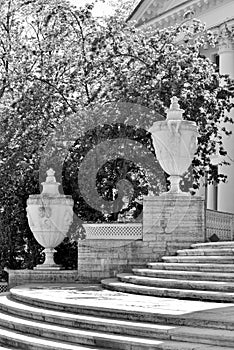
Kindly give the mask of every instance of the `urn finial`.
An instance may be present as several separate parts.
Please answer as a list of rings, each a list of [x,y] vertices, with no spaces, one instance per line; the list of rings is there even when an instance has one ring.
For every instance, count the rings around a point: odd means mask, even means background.
[[[46,183],[55,183],[56,181],[55,175],[54,177],[55,171],[51,168],[46,171],[47,176],[46,179]]]
[[[179,103],[179,99],[175,96],[174,96],[171,98],[171,102],[170,109],[175,110],[180,110],[180,107],[178,101]]]
[[[60,195],[58,187],[59,187],[60,183],[56,182],[56,179],[54,175],[55,175],[55,171],[51,168],[47,170],[46,173],[47,174],[46,181],[42,183],[43,188],[42,193],[42,195]]]
[[[179,100],[176,96],[173,96],[171,99],[171,103],[170,107],[167,111],[167,120],[183,120],[182,113],[183,115],[184,110],[180,109]]]

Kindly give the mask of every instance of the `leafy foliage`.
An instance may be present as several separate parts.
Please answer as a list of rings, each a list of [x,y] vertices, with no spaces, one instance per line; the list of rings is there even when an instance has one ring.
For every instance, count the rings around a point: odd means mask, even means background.
[[[100,133],[110,132],[106,137],[113,137],[112,131],[105,126],[110,124],[109,107],[119,103],[145,107],[147,114],[140,111],[123,116],[123,110],[116,105],[115,123],[134,125],[136,134],[142,129],[147,130],[160,113],[163,117],[173,95],[179,96],[186,120],[195,120],[199,129],[199,146],[193,165],[195,188],[200,177],[207,171],[209,182],[215,177],[217,181],[225,179],[221,174],[217,175],[213,172],[210,157],[218,150],[219,154],[225,155],[221,135],[227,132],[222,124],[230,121],[227,113],[232,107],[231,99],[232,95],[228,88],[229,78],[224,76],[225,84],[220,85],[220,78],[214,65],[206,58],[200,55],[200,50],[205,42],[214,46],[214,37],[196,20],[184,23],[176,28],[140,30],[123,20],[121,13],[102,20],[93,18],[91,4],[77,10],[64,0],[0,0],[0,164],[1,242],[0,265],[12,268],[30,268],[42,260],[41,248],[35,241],[28,227],[25,208],[28,195],[39,193],[39,179],[41,171],[49,165],[55,166],[61,162],[61,157],[69,152],[61,146],[66,141],[77,141],[66,160],[70,167],[75,167],[70,163],[72,156],[76,162],[82,153],[74,151],[80,141],[80,147],[92,144],[96,126],[101,125]],[[99,172],[99,191],[108,200],[112,193],[113,180],[108,186],[108,177],[111,173],[115,178],[114,186],[118,179],[116,168],[118,159],[108,163]],[[126,166],[140,176],[143,170],[137,165],[125,162]],[[157,191],[158,185],[147,179],[153,190]],[[71,268],[74,264],[73,258],[65,265]],[[57,137],[61,142],[60,146],[54,141]],[[105,113],[98,113],[105,105]],[[147,185],[143,180],[141,191]],[[139,178],[131,182],[138,185]],[[124,160],[120,158],[119,162],[124,166]],[[52,141],[47,151],[48,140]],[[71,249],[76,248],[71,240]],[[86,209],[79,206],[79,212]],[[51,164],[52,158],[56,164]]]
[[[63,182],[63,187],[67,193],[72,193],[75,203],[74,212],[85,221],[116,221],[118,217],[118,213],[122,213],[123,201],[123,196],[132,197],[127,210],[135,208],[135,211],[139,211],[139,201],[143,195],[147,195],[150,190],[159,193],[165,176],[159,165],[155,160],[148,165],[145,159],[148,151],[155,155],[151,140],[150,134],[144,130],[129,126],[119,123],[110,125],[104,124],[86,132],[82,138],[78,139],[70,149],[69,155],[64,163]],[[124,158],[126,152],[122,153],[123,159],[117,152],[117,148],[114,144],[115,139],[133,141],[131,148],[137,147],[135,142],[145,147],[138,148],[138,156],[133,160]],[[102,165],[97,172],[95,167],[91,168],[92,164],[88,162],[87,166],[83,171],[85,187],[80,185],[78,177],[82,176],[79,170],[86,155],[93,149],[100,144],[102,144],[92,157],[92,163],[98,162],[101,153],[105,156]],[[95,183],[99,196],[94,208],[88,204],[82,194],[85,189],[86,198],[90,198],[93,205],[94,191],[92,187],[92,179],[95,179]],[[127,147],[122,141],[119,145]],[[106,144],[107,139],[112,142]],[[103,197],[106,200],[100,202]],[[110,201],[112,204],[108,209]],[[136,159],[137,164],[133,163]]]

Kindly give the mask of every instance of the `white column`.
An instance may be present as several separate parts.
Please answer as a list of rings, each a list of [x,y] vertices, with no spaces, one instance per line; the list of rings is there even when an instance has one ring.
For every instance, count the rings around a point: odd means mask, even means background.
[[[232,131],[232,135],[228,136],[224,136],[223,140],[224,142],[224,147],[228,153],[226,160],[232,164],[229,166],[224,166],[220,167],[219,171],[227,176],[227,183],[220,183],[218,190],[218,211],[224,211],[234,213],[234,125],[229,123],[224,125],[228,128],[227,129]],[[219,45],[219,50],[220,62],[219,60],[220,68],[220,74],[228,74],[234,80],[234,39],[233,34],[226,27],[221,34]],[[232,117],[234,119],[234,109],[230,112]]]
[[[209,184],[207,187],[207,209],[216,210],[217,210],[217,192],[216,185],[214,184]]]

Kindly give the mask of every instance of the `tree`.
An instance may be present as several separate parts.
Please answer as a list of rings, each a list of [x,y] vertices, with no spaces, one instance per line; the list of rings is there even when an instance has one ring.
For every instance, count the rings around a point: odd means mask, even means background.
[[[115,14],[113,15],[119,15],[126,19],[137,5],[139,2],[138,0],[121,0],[117,2],[114,0],[103,0],[104,3],[108,3],[113,9]]]
[[[143,129],[145,133],[155,120],[159,118],[163,119],[172,95],[179,97],[187,119],[196,121],[199,129],[199,143],[198,150],[193,162],[194,176],[194,188],[206,169],[208,173],[208,181],[225,179],[222,174],[214,175],[209,157],[218,149],[220,154],[225,154],[220,127],[221,123],[231,121],[225,112],[232,108],[231,98],[232,94],[228,88],[229,78],[225,77],[226,85],[221,85],[219,76],[213,64],[206,58],[200,55],[200,49],[206,40],[209,45],[214,45],[214,38],[199,21],[193,20],[176,27],[163,30],[151,29],[141,30],[126,22],[120,13],[101,20],[92,17],[92,4],[76,9],[64,0],[0,0],[0,116],[1,120],[0,141],[0,171],[1,179],[0,192],[1,214],[1,266],[18,267],[32,267],[42,259],[41,252],[28,227],[25,209],[27,196],[39,192],[39,178],[51,161],[55,162],[54,167],[62,168],[63,155],[68,154],[64,169],[64,183],[69,191],[73,190],[69,184],[73,179],[66,174],[66,166],[73,167],[73,173],[80,170],[71,163],[81,154],[80,163],[86,158],[86,152],[92,143],[96,145],[102,139],[112,140],[118,124],[121,130],[116,139],[127,137],[131,143]],[[97,188],[103,199],[110,200],[114,183],[108,180],[111,176],[118,180],[116,169],[120,163],[128,168],[128,172],[136,172],[138,182],[144,169],[141,165],[123,161],[124,157],[120,157],[115,160],[113,150],[111,163],[106,156],[106,164],[99,170]],[[157,191],[165,179],[159,177],[157,185],[152,169],[146,169],[145,178],[140,184],[148,190]],[[143,147],[139,154],[150,156],[153,151],[147,136],[142,134],[142,141]],[[63,143],[70,140],[71,144],[77,141],[69,152],[63,148]],[[134,126],[129,134],[124,126]],[[76,151],[82,145],[84,153]],[[133,144],[132,149],[137,149],[138,145]],[[99,219],[104,215],[99,211]],[[131,179],[133,186],[135,180]]]

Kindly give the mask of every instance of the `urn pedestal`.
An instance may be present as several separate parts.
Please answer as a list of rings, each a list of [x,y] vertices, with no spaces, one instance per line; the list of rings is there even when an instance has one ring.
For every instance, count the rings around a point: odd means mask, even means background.
[[[165,172],[170,175],[170,190],[161,194],[162,195],[189,195],[189,192],[182,192],[180,188],[180,183],[182,175],[186,172],[191,163],[197,148],[197,127],[195,122],[183,120],[182,116],[183,110],[181,110],[176,97],[171,98],[171,105],[167,112],[167,117],[165,121],[161,121],[155,122],[149,131],[151,132],[157,159]]]
[[[27,214],[29,226],[37,242],[44,247],[45,259],[44,263],[36,266],[35,269],[59,270],[62,267],[54,263],[54,254],[55,250],[54,248],[60,244],[66,236],[73,219],[73,207],[74,203],[72,197],[60,194],[58,188],[60,184],[56,181],[53,169],[49,169],[47,172],[47,176],[46,181],[42,183],[43,189],[41,194],[37,195],[30,195],[27,201]]]

